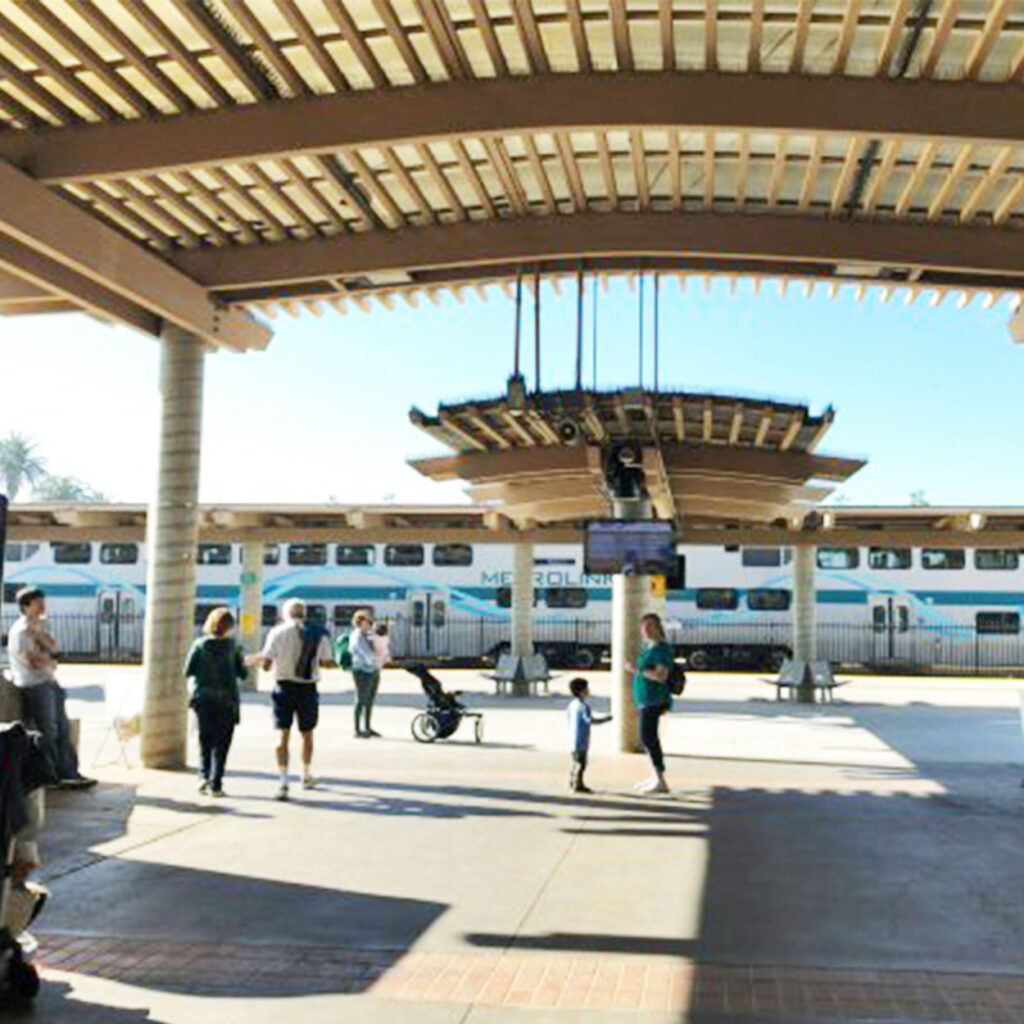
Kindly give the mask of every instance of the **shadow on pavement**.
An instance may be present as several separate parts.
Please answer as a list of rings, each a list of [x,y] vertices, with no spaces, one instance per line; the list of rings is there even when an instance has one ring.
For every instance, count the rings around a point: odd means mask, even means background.
[[[118,1008],[81,999],[75,996],[73,987],[63,982],[44,981],[40,994],[33,1003],[5,1010],[3,1020],[13,1022],[50,1021],[60,1024],[160,1024],[157,1018],[153,1017],[147,1008],[134,1009]]]

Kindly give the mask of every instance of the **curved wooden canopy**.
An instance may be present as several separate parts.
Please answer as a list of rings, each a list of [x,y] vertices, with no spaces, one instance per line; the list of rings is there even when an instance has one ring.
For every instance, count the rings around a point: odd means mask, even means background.
[[[605,465],[611,451],[628,445],[657,516],[663,519],[741,525],[802,521],[832,490],[822,482],[843,482],[864,465],[864,461],[818,455],[815,451],[835,418],[831,409],[813,417],[805,406],[726,396],[637,390],[598,392],[580,390],[532,395],[520,402],[504,398],[441,407],[434,418],[412,409],[410,420],[455,454],[412,461],[413,468],[434,480],[466,480],[469,495],[517,523],[556,523],[609,515],[613,509]]]
[[[525,267],[549,275],[638,271],[765,276],[918,291],[1001,294],[1024,284],[1024,124],[1019,115],[1024,57],[1024,9],[1007,0],[478,0],[8,0],[0,6],[0,232],[0,313],[25,313],[77,308],[151,332],[173,322],[218,345],[258,348],[270,335],[246,310],[382,304],[507,281]]]

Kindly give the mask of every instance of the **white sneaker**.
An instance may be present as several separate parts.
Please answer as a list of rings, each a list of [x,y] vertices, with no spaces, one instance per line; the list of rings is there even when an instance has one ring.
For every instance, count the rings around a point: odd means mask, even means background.
[[[304,775],[302,783],[303,789],[307,790],[311,790],[315,788],[317,784],[317,779],[311,775]]]
[[[647,792],[649,787],[657,783],[657,777],[653,775],[634,784],[634,790],[640,792]]]
[[[275,798],[280,801],[287,801],[289,798],[289,787],[287,783],[282,783],[278,789]]]
[[[670,792],[668,785],[663,777],[656,777],[641,788],[639,792],[646,794],[651,794],[666,793]]]

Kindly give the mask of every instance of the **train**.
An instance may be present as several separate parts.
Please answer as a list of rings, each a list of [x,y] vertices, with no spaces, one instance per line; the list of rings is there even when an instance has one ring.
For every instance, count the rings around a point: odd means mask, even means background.
[[[1024,638],[1021,634],[1024,584],[1021,550],[999,548],[951,549],[881,546],[873,547],[819,547],[816,551],[816,595],[819,655],[851,667],[1014,671],[1024,668]],[[279,543],[264,546],[263,629],[273,626],[284,599],[301,597],[311,615],[334,632],[348,628],[355,609],[366,608],[389,624],[396,659],[473,664],[493,662],[509,646],[513,549],[508,543]],[[674,648],[694,669],[729,668],[775,669],[791,651],[793,583],[792,548],[734,546],[679,546],[678,586],[660,600]],[[25,585],[42,586],[65,657],[128,661],[141,655],[147,557],[143,544],[99,541],[54,542],[21,540],[6,543],[1,623],[3,636],[16,614],[15,593]],[[553,665],[586,668],[599,667],[609,653],[612,578],[585,572],[582,544],[534,546],[534,642]],[[196,630],[213,606],[239,606],[242,553],[240,544],[206,543],[197,546]]]

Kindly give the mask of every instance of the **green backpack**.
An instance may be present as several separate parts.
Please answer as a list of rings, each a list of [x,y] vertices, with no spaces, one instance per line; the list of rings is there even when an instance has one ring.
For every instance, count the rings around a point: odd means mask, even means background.
[[[335,647],[336,661],[339,667],[345,670],[351,670],[352,666],[352,657],[349,647],[350,637],[350,633],[346,631],[339,636],[335,643]]]

